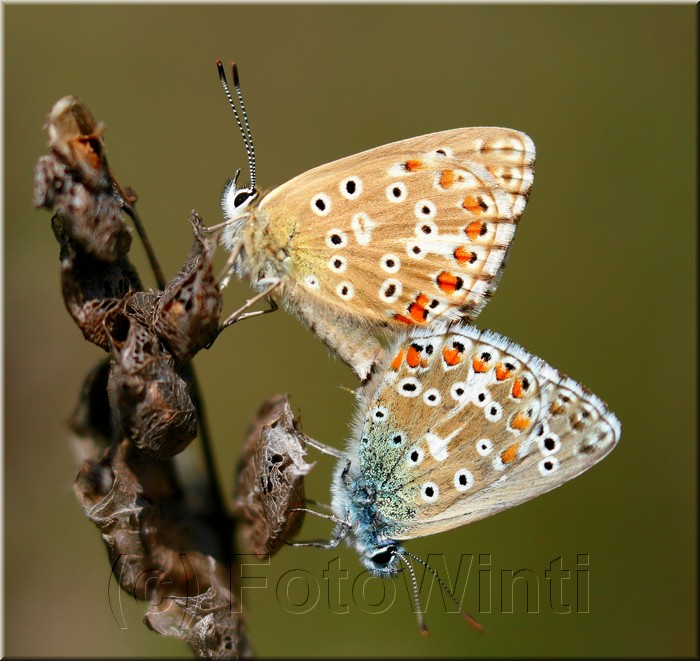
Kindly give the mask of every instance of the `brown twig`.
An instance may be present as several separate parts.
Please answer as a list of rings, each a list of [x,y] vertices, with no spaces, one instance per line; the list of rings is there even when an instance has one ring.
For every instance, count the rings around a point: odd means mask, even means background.
[[[101,137],[103,128],[79,100],[67,96],[53,106],[46,125],[51,153],[38,159],[35,171],[34,204],[53,210],[52,227],[60,246],[62,290],[67,309],[85,337],[108,354],[87,376],[70,423],[74,445],[82,462],[74,489],[89,519],[98,527],[107,548],[112,573],[124,591],[155,605],[145,616],[146,625],[161,634],[180,637],[198,656],[228,658],[250,655],[237,582],[232,530],[239,519],[247,552],[262,556],[275,553],[302,523],[303,477],[312,466],[303,461],[305,442],[285,397],[267,401],[251,426],[238,473],[233,516],[226,506],[217,474],[203,403],[190,361],[200,349],[210,347],[221,330],[222,295],[212,267],[216,244],[207,235],[196,211],[191,216],[194,240],[190,257],[177,275],[166,283],[132,202],[137,198],[120,187],[108,168]],[[204,455],[208,499],[197,509],[177,477],[172,459],[189,445],[198,435]],[[160,288],[156,291],[145,290],[128,256],[132,238],[121,211],[130,215],[145,245]],[[157,570],[162,581],[143,580]]]
[[[161,291],[144,291],[128,256],[132,237],[122,217],[122,209],[132,216],[143,238],[143,226],[122,188],[116,185],[107,165],[101,137],[103,128],[80,101],[68,96],[55,104],[46,123],[51,153],[39,159],[35,173],[34,204],[53,210],[52,225],[60,246],[62,284],[66,306],[86,338],[108,352],[108,358],[89,374],[71,423],[82,464],[74,487],[87,515],[102,532],[114,575],[123,589],[148,602],[175,605],[165,611],[148,612],[148,626],[165,635],[176,635],[190,644],[197,655],[230,657],[250,654],[236,592],[229,591],[228,573],[234,571],[232,541],[233,519],[224,504],[211,451],[208,429],[190,361],[201,348],[211,345],[219,330],[221,295],[211,268],[215,244],[204,237],[201,221],[193,212],[194,243],[190,259],[168,284],[164,280],[147,238],[143,239]],[[198,429],[203,444],[208,475],[209,497],[201,510],[193,510],[178,479],[171,459],[193,441]],[[170,580],[141,583],[142,571],[157,568]]]

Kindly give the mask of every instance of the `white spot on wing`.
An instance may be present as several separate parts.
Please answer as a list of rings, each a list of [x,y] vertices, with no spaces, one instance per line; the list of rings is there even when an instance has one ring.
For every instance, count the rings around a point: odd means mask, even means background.
[[[317,193],[310,199],[310,207],[314,214],[321,217],[328,215],[331,210],[331,201],[329,196],[324,193]]]
[[[396,301],[400,296],[402,292],[402,282],[394,278],[388,278],[380,285],[379,292],[379,296],[382,301],[390,303]]]
[[[417,201],[414,207],[414,213],[417,219],[431,219],[435,217],[437,213],[437,207],[432,201],[425,199]]]
[[[393,274],[399,271],[401,266],[401,261],[396,255],[387,253],[381,257],[380,261],[380,265],[383,270],[388,273]]]
[[[469,470],[465,469],[461,469],[455,473],[454,480],[454,485],[458,492],[462,492],[466,491],[472,487],[474,483],[474,479],[472,474]]]
[[[354,233],[357,243],[362,246],[366,246],[371,242],[373,230],[376,226],[376,222],[374,221],[365,213],[360,212],[353,215],[351,222],[351,227]]]
[[[418,466],[423,461],[424,457],[424,451],[420,448],[412,448],[407,455],[407,463],[412,466]]]
[[[403,182],[397,181],[386,187],[385,192],[388,201],[394,203],[399,203],[404,201],[408,195],[407,187]]]
[[[444,461],[448,456],[447,447],[449,443],[462,429],[461,427],[452,432],[449,436],[443,438],[433,433],[429,432],[425,434],[425,439],[431,454],[437,461]]]
[[[419,396],[422,390],[422,385],[420,381],[414,377],[406,377],[397,384],[396,390],[400,395],[411,398]]]
[[[437,484],[433,482],[426,482],[421,485],[421,496],[425,501],[430,502],[435,502],[438,498],[439,494],[439,490]]]
[[[479,455],[484,456],[488,456],[492,452],[493,448],[493,443],[490,439],[482,438],[476,442],[476,448]]]
[[[354,296],[354,289],[353,284],[347,281],[343,281],[336,286],[336,292],[339,297],[344,300],[351,300]]]
[[[341,181],[339,187],[340,192],[342,196],[351,201],[357,199],[362,194],[363,188],[362,180],[356,176],[351,176]]]
[[[538,468],[541,475],[546,476],[550,474],[555,472],[559,467],[559,461],[555,456],[550,456],[541,460],[538,464]]]

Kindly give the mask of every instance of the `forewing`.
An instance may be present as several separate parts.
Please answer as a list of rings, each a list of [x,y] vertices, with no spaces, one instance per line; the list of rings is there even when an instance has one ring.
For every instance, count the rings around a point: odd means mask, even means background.
[[[312,169],[272,191],[260,203],[260,212],[268,217],[272,233],[278,227],[289,233],[290,277],[293,282],[324,303],[376,325],[426,325],[437,319],[471,319],[477,315],[496,285],[519,218],[528,198],[534,175],[535,147],[525,134],[506,128],[462,128],[411,138],[373,149]]]
[[[439,532],[475,521],[528,500],[565,483],[597,463],[613,449],[620,437],[620,423],[598,397],[507,339],[492,332],[461,326],[448,333],[419,333],[400,344],[384,375],[368,386],[368,415],[364,434],[371,439],[372,455],[364,454],[384,489],[377,497],[378,510],[389,524],[384,534],[395,539],[405,539]],[[402,433],[403,446],[394,448],[391,438]],[[376,410],[385,414],[377,425]],[[392,450],[381,452],[381,441]]]

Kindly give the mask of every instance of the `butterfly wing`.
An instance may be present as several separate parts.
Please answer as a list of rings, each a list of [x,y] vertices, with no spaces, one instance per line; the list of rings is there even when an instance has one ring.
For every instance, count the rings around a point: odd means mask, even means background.
[[[506,128],[463,128],[425,135],[389,144],[312,169],[277,188],[263,198],[257,211],[278,246],[288,242],[286,276],[291,298],[309,296],[329,310],[356,317],[372,325],[425,325],[437,319],[470,319],[476,316],[496,286],[511,240],[531,189],[536,148],[525,134]]]
[[[400,342],[386,371],[366,386],[367,413],[357,451],[361,472],[378,484],[377,509],[388,524],[383,534],[393,539],[406,539],[435,533],[475,521],[526,501],[563,484],[597,463],[613,449],[620,437],[620,423],[597,396],[500,335],[462,325],[445,333],[423,330]]]

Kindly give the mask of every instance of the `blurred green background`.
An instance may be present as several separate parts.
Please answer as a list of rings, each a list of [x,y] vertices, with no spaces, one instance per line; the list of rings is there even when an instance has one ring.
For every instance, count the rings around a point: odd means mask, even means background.
[[[622,421],[622,443],[602,464],[559,490],[477,524],[408,544],[417,555],[443,554],[452,581],[462,554],[475,554],[464,603],[487,629],[481,636],[443,608],[436,591],[428,606],[429,639],[420,639],[401,579],[394,604],[385,614],[368,614],[353,603],[350,586],[361,569],[353,550],[284,549],[267,567],[246,567],[247,574],[266,576],[269,588],[247,590],[244,599],[252,642],[259,655],[446,656],[671,656],[696,654],[696,441],[695,8],[689,6],[272,6],[4,5],[5,160],[4,201],[5,291],[5,653],[11,655],[190,656],[184,644],[157,636],[142,625],[143,606],[124,596],[121,628],[109,608],[120,595],[111,587],[103,544],[71,492],[76,468],[65,425],[86,372],[103,354],[85,341],[64,310],[59,288],[57,250],[47,212],[32,210],[32,166],[46,148],[42,124],[52,104],[67,93],[79,96],[105,124],[108,157],[121,182],[137,189],[140,209],[167,275],[177,272],[192,244],[188,214],[195,207],[209,225],[220,221],[219,197],[226,179],[245,163],[243,147],[216,76],[215,58],[239,63],[257,150],[260,186],[274,186],[316,165],[394,140],[458,126],[497,125],[523,129],[535,140],[538,152],[535,183],[503,282],[476,325],[501,332],[603,396]],[[218,468],[228,489],[250,415],[266,397],[288,391],[309,435],[341,447],[353,407],[354,377],[297,321],[281,312],[237,325],[195,359],[214,431]],[[589,613],[558,614],[544,573],[558,557],[572,575],[563,599],[576,606],[576,572],[589,571]],[[291,569],[307,570],[319,584],[319,604],[305,615],[282,603]],[[539,612],[528,614],[523,585],[517,587],[512,614],[502,572],[529,568],[539,581]],[[336,557],[349,574],[340,597],[351,605],[349,615],[332,614],[323,572]],[[319,464],[306,483],[309,497],[328,502],[331,462],[315,456]],[[492,586],[491,613],[479,613],[479,569]],[[237,282],[226,296],[228,310],[241,303],[250,289]],[[324,522],[306,520],[303,538],[328,536]],[[131,254],[148,284],[154,284],[136,240]],[[302,601],[303,585],[291,582],[289,600]],[[375,582],[365,598],[382,597]],[[187,453],[199,461],[196,442]]]

